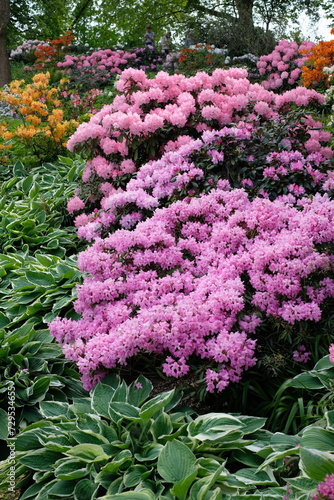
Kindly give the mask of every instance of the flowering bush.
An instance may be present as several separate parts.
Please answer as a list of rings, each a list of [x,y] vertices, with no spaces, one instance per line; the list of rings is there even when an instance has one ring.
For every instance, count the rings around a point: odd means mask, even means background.
[[[63,53],[64,48],[68,46],[73,42],[74,36],[69,29],[65,34],[61,36],[57,39],[52,40],[48,39],[46,40],[47,44],[44,43],[38,46],[37,47],[34,53],[36,58],[36,63],[35,61],[34,67],[40,70],[44,69],[48,66],[53,66],[63,57],[64,51]]]
[[[297,83],[300,78],[302,70],[301,69],[309,56],[314,43],[310,42],[304,41],[299,45],[295,42],[290,42],[282,39],[271,54],[261,56],[257,64],[258,69],[263,78],[266,77],[266,79],[262,81],[262,86],[267,89],[280,90],[287,90],[296,87]]]
[[[223,67],[225,63],[226,50],[217,48],[207,44],[198,44],[190,46],[189,48],[183,48],[180,53],[178,60],[178,70],[185,75],[194,75],[196,72],[205,70],[206,72],[210,73],[216,68]]]
[[[320,190],[332,193],[334,185],[334,178],[330,166],[331,148],[322,146],[321,142],[330,140],[331,134],[320,130],[309,130],[311,126],[315,127],[318,123],[309,118],[305,122],[299,121],[299,138],[289,114],[286,124],[283,117],[266,125],[266,131],[242,124],[231,128],[225,127],[218,131],[204,131],[199,139],[192,139],[188,136],[181,136],[178,141],[168,143],[166,150],[160,159],[151,161],[139,168],[135,178],[130,180],[124,189],[116,189],[112,183],[101,180],[100,190],[104,195],[100,202],[101,208],[88,215],[82,214],[76,217],[75,222],[80,237],[91,240],[106,232],[118,228],[132,228],[140,221],[152,215],[156,208],[169,205],[178,199],[188,199],[193,196],[198,196],[213,189],[221,179],[228,179],[233,187],[244,187],[251,198],[258,196],[267,197],[271,199],[291,193],[295,199],[305,195],[314,194]],[[81,210],[85,207],[84,201],[92,191],[97,178],[94,175],[92,181],[84,183],[77,191],[77,196],[69,201],[68,208],[71,213]],[[314,139],[306,139],[313,135]]]
[[[292,115],[291,108],[325,102],[322,95],[302,87],[278,95],[248,81],[246,71],[238,67],[227,70],[216,69],[211,76],[202,72],[191,78],[159,72],[155,79],[148,79],[143,71],[126,69],[117,82],[118,95],[87,123],[80,125],[68,143],[69,149],[87,151],[89,160],[83,174],[84,186],[68,204],[69,212],[84,210],[86,199],[101,205],[93,213],[79,215],[75,222],[81,236],[96,242],[78,258],[81,271],[90,275],[78,289],[77,311],[82,317],[77,321],[57,318],[50,325],[50,331],[64,347],[65,355],[77,363],[86,388],[92,387],[110,369],[123,365],[143,351],[162,357],[162,368],[166,375],[177,377],[187,374],[194,358],[205,364],[207,389],[221,391],[231,382],[239,381],[243,371],[254,365],[256,344],[252,334],[266,336],[268,322],[273,321],[278,329],[304,322],[321,320],[321,306],[334,295],[334,285],[329,270],[333,260],[329,250],[334,238],[332,226],[334,204],[327,194],[317,194],[318,187],[331,192],[334,183],[329,169],[332,150],[327,144],[331,136],[310,116]],[[296,338],[289,347],[297,362],[307,357]],[[246,189],[231,189],[227,179],[236,187],[243,185]],[[313,199],[303,197],[303,193],[315,195]]]
[[[187,144],[191,138],[199,139],[203,131],[218,130],[237,122],[241,135],[219,139],[217,148],[222,140],[221,151],[229,142],[238,143],[239,149],[230,144],[230,163],[242,167],[241,163],[249,163],[249,158],[260,150],[261,144],[267,144],[262,153],[263,158],[277,150],[277,133],[281,138],[281,150],[293,150],[305,143],[305,159],[308,153],[320,153],[318,167],[322,157],[329,158],[332,152],[321,143],[329,140],[330,135],[320,131],[310,131],[315,124],[310,118],[304,129],[298,121],[290,127],[288,118],[282,132],[282,123],[277,127],[269,140],[263,141],[264,131],[261,126],[277,119],[280,114],[284,116],[295,103],[301,107],[314,102],[324,102],[324,96],[302,87],[288,92],[281,96],[265,90],[259,84],[251,84],[247,78],[247,71],[240,68],[232,68],[228,70],[215,70],[211,76],[201,72],[191,78],[159,72],[155,79],[148,79],[143,71],[128,69],[123,72],[117,84],[120,95],[116,96],[112,104],[105,107],[92,118],[89,123],[80,125],[67,144],[70,150],[85,150],[90,157],[83,175],[84,186],[82,192],[82,199],[95,202],[119,188],[124,188],[133,173],[150,160],[158,159],[171,148]],[[251,168],[263,167],[265,162],[258,158]],[[250,135],[254,135],[257,129],[253,147],[248,146]],[[290,175],[289,184],[295,183],[296,179]],[[208,150],[209,159],[212,165],[212,154]],[[303,130],[302,137],[298,139],[299,130]],[[266,177],[271,177],[268,169]]]
[[[276,322],[292,324],[302,321],[318,321],[321,317],[321,306],[326,299],[334,296],[334,281],[324,274],[334,262],[326,247],[334,243],[334,203],[325,196],[316,195],[313,200],[304,197],[295,208],[289,201],[258,199],[251,202],[244,190],[230,190],[226,181],[221,181],[217,189],[199,198],[175,202],[167,208],[157,210],[152,218],[138,224],[134,231],[121,230],[103,239],[97,239],[94,245],[79,255],[78,263],[81,271],[90,275],[78,289],[78,298],[74,309],[83,316],[77,321],[56,318],[50,325],[50,331],[63,346],[66,357],[76,361],[86,388],[92,387],[108,370],[127,363],[130,358],[143,351],[164,355],[163,371],[169,376],[180,377],[188,372],[191,357],[195,355],[211,363],[206,373],[207,389],[221,391],[232,381],[239,381],[243,371],[254,364],[255,339],[251,337],[267,317],[274,317]]]
[[[96,86],[102,87],[110,83],[110,79],[120,74],[128,66],[144,70],[156,70],[158,64],[162,63],[163,59],[163,54],[150,47],[136,49],[132,51],[116,50],[108,49],[96,51],[88,56],[76,56],[67,54],[63,62],[58,62],[57,66],[63,69],[73,85],[78,86],[79,83],[81,89],[90,89]]]
[[[11,82],[8,89],[0,92],[0,96],[6,104],[9,104],[15,113],[22,120],[16,120],[11,126],[4,138],[11,139],[10,146],[23,147],[26,155],[27,151],[34,156],[41,160],[51,160],[63,152],[66,145],[66,140],[78,124],[75,120],[65,120],[57,89],[49,86],[50,73],[41,73],[34,76],[32,84],[25,84],[24,80]]]
[[[334,39],[329,41],[321,41],[311,49],[311,53],[309,55],[302,68],[302,78],[303,84],[307,87],[326,89],[330,84],[329,74],[325,71],[324,73],[324,68],[329,66],[330,67],[334,65]],[[334,36],[334,27],[331,32]]]
[[[38,47],[42,48],[43,47],[50,46],[49,42],[45,41],[35,40],[28,40],[28,41],[19,46],[15,49],[10,52],[10,59],[15,60],[23,61],[31,63],[35,62],[36,58],[35,52]]]

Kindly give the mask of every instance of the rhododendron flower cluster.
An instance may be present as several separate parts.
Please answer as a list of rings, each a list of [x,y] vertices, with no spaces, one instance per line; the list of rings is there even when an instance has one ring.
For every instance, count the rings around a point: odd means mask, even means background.
[[[312,500],[333,500],[334,498],[334,474],[328,474],[323,481],[318,484],[317,491],[312,497]]]
[[[18,59],[23,58],[26,56],[34,55],[33,54],[38,47],[46,46],[50,46],[49,42],[45,41],[35,40],[28,40],[28,41],[19,46],[15,49],[13,49],[10,53],[10,58],[13,59]],[[34,58],[35,60],[35,55]]]
[[[58,67],[64,69],[66,73],[72,80],[81,79],[85,76],[95,80],[96,83],[105,83],[109,81],[111,77],[121,73],[128,65],[133,63],[138,60],[137,54],[122,50],[103,49],[94,52],[90,55],[86,56],[75,56],[67,54],[66,53],[64,61],[56,63]],[[78,70],[80,74],[76,74]]]
[[[83,175],[84,183],[99,178],[103,181],[122,182],[122,176],[132,174],[143,164],[150,160],[161,157],[167,144],[183,135],[197,139],[203,131],[218,130],[233,123],[243,125],[247,128],[257,127],[286,113],[295,103],[300,107],[309,105],[314,102],[323,103],[325,98],[319,93],[301,87],[279,95],[264,89],[258,84],[251,84],[247,77],[247,71],[241,68],[232,68],[228,70],[216,69],[211,76],[205,73],[198,73],[193,77],[187,78],[181,74],[171,75],[160,71],[154,79],[148,79],[143,71],[132,69],[125,69],[117,83],[118,94],[112,104],[106,106],[92,117],[88,123],[81,124],[68,142],[68,147],[71,151],[86,149],[90,157]]]
[[[281,89],[290,89],[295,87],[301,75],[301,68],[304,66],[305,62],[311,53],[310,51],[314,44],[313,42],[304,41],[299,45],[295,42],[290,42],[285,40],[281,40],[271,54],[261,56],[257,64],[260,75],[268,77],[262,81],[262,86],[267,89]]]
[[[331,81],[329,73],[323,69],[334,65],[334,39],[329,41],[321,41],[311,49],[311,51],[302,68],[302,79],[303,83],[306,87],[310,87],[322,89],[326,89],[331,85],[330,81]],[[334,36],[334,27],[330,32]]]
[[[319,152],[309,153],[304,145],[297,143],[301,151],[285,150],[267,154],[262,161],[262,169],[258,166],[256,170],[257,176],[252,179],[242,177],[241,166],[254,163],[250,157],[250,150],[255,153],[262,136],[258,137],[253,129],[241,125],[237,127],[225,127],[218,131],[204,131],[199,139],[182,136],[176,141],[167,143],[164,153],[160,159],[151,161],[139,168],[136,176],[127,183],[125,190],[121,188],[116,189],[112,184],[105,182],[99,186],[104,195],[100,202],[102,210],[96,210],[89,216],[82,214],[76,217],[75,224],[78,228],[79,237],[91,240],[101,235],[101,230],[110,230],[119,226],[128,229],[133,227],[140,221],[151,215],[157,207],[168,205],[177,199],[186,199],[193,195],[197,196],[215,187],[220,178],[224,178],[238,159],[238,168],[234,168],[229,177],[234,187],[244,186],[252,197],[267,189],[272,198],[290,191],[295,198],[308,194],[315,194],[317,190],[330,191],[333,187],[334,178],[331,170],[326,171],[330,165],[329,159]],[[331,135],[322,130],[315,130],[319,138],[329,140]],[[83,200],[79,205],[73,201],[71,212],[84,209]],[[284,147],[291,146],[292,142],[285,137]],[[332,151],[329,147],[325,151],[328,157]],[[245,176],[252,171],[244,168]],[[308,123],[317,123],[309,118]],[[319,141],[318,148],[323,149]]]
[[[323,249],[334,242],[334,203],[326,195],[300,199],[297,207],[289,200],[270,200],[258,198],[251,201],[243,189],[230,189],[227,181],[220,181],[217,189],[201,197],[176,202],[165,208],[157,209],[152,217],[138,224],[134,230],[119,230],[102,239],[97,239],[93,245],[79,255],[78,262],[81,271],[90,275],[78,289],[78,298],[74,307],[81,317],[78,321],[57,318],[50,325],[50,331],[63,346],[66,358],[76,361],[86,388],[92,387],[108,370],[127,363],[130,358],[141,352],[155,353],[164,357],[163,370],[168,376],[179,377],[188,372],[190,356],[196,356],[209,363],[206,375],[207,389],[221,391],[231,382],[237,382],[244,371],[255,364],[255,340],[252,336],[260,324],[269,317],[292,324],[301,321],[319,321],[321,317],[321,306],[327,298],[334,297],[334,281],[323,274],[333,267],[333,256]]]

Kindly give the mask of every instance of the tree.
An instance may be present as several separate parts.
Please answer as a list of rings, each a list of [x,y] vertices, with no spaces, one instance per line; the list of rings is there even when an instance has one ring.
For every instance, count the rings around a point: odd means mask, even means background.
[[[10,9],[9,0],[0,0],[0,88],[11,81],[11,73],[9,59],[9,55],[7,49],[6,37],[7,27],[9,22],[10,16]]]

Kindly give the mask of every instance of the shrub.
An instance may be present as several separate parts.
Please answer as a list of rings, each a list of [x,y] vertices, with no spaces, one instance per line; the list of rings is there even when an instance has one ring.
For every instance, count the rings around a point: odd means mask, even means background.
[[[304,86],[309,87],[316,88],[320,90],[324,90],[330,85],[328,73],[323,71],[325,67],[330,67],[334,65],[334,39],[329,41],[321,41],[311,49],[311,53],[309,55],[302,68],[302,79]],[[334,34],[334,29],[332,29],[330,34]]]
[[[78,364],[85,387],[89,388],[110,369],[126,364],[128,359],[143,351],[159,354],[164,358],[163,370],[168,376],[179,377],[189,372],[189,360],[194,355],[210,362],[205,376],[208,390],[223,390],[231,381],[239,381],[243,370],[254,365],[255,340],[249,334],[254,333],[266,317],[274,317],[277,325],[320,320],[322,303],[334,294],[331,272],[327,272],[330,260],[327,253],[333,242],[331,226],[334,204],[325,197],[316,196],[314,200],[302,199],[297,210],[289,201],[272,201],[256,198],[252,203],[242,190],[225,191],[218,189],[202,197],[173,203],[168,208],[159,210],[150,219],[138,224],[134,231],[121,230],[103,239],[97,239],[96,243],[79,256],[79,268],[90,275],[78,290],[78,300],[74,308],[83,316],[79,321],[57,319],[50,324],[50,331],[64,346],[65,355]]]
[[[182,49],[179,56],[177,66],[178,71],[187,76],[195,75],[199,71],[205,71],[209,74],[213,72],[217,68],[225,66],[225,59],[227,51],[223,49],[216,48],[213,46],[206,44],[197,44],[186,48]]]
[[[268,77],[262,81],[262,86],[267,89],[279,90],[280,91],[295,88],[301,76],[302,68],[310,54],[314,43],[312,42],[303,41],[299,46],[297,42],[291,42],[283,40],[278,43],[273,51],[267,55],[262,55],[257,63],[258,70],[262,78]]]
[[[251,84],[247,78],[247,71],[238,67],[227,70],[216,69],[211,76],[201,72],[193,77],[187,78],[182,75],[169,75],[163,72],[158,73],[155,79],[148,79],[143,71],[129,69],[124,71],[117,84],[120,95],[116,96],[112,104],[105,107],[93,117],[89,123],[80,125],[68,143],[69,149],[86,153],[89,160],[83,176],[86,185],[84,201],[90,200],[97,201],[103,197],[110,181],[114,188],[124,188],[132,174],[143,164],[161,157],[170,141],[196,139],[206,130],[218,130],[226,126],[237,123],[246,130],[253,130],[260,127],[269,120],[288,113],[296,104],[303,107],[315,102],[321,103],[325,101],[322,95],[301,87],[280,96],[265,90],[259,84]],[[314,143],[314,147],[321,147],[319,141]],[[317,140],[315,131],[313,139]]]
[[[4,145],[17,149],[23,149],[22,154],[30,154],[33,158],[44,161],[49,161],[54,159],[60,154],[65,152],[66,141],[77,125],[77,122],[73,120],[65,120],[64,115],[59,98],[59,89],[49,86],[50,73],[41,73],[33,76],[33,83],[27,85],[23,80],[11,82],[8,89],[0,92],[0,96],[6,104],[9,104],[18,119],[8,124],[8,133],[11,134],[11,142]]]

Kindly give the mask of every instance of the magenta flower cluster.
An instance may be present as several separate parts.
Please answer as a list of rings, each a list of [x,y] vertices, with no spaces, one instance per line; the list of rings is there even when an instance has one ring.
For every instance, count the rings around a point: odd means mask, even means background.
[[[326,475],[325,480],[318,484],[317,493],[312,496],[312,500],[334,500],[334,474],[329,474],[331,475]]]
[[[290,89],[295,87],[301,75],[301,68],[311,54],[310,49],[314,46],[314,42],[304,41],[299,45],[295,42],[281,40],[271,54],[261,56],[257,64],[260,75],[267,78],[262,81],[262,86],[267,89],[277,90]]]
[[[102,239],[97,239],[93,245],[79,255],[78,262],[81,271],[90,275],[78,289],[78,298],[74,307],[81,317],[78,321],[57,318],[50,325],[50,331],[63,346],[66,357],[76,362],[86,388],[91,388],[109,369],[126,364],[129,359],[142,351],[165,355],[163,370],[167,376],[181,377],[189,371],[189,358],[194,355],[212,362],[206,373],[207,389],[221,391],[232,381],[239,381],[244,370],[255,364],[255,339],[251,337],[266,316],[293,324],[298,321],[318,321],[321,317],[321,306],[325,299],[334,296],[334,281],[322,275],[333,265],[333,256],[320,249],[325,245],[334,242],[334,203],[326,195],[300,199],[297,207],[287,201],[256,198],[251,202],[243,189],[229,189],[228,181],[220,181],[218,188],[207,195],[173,203],[169,207],[156,210],[152,218],[138,224],[134,230],[119,230]],[[243,278],[246,274],[252,289],[251,297]],[[315,281],[314,286],[305,285],[310,275]]]

